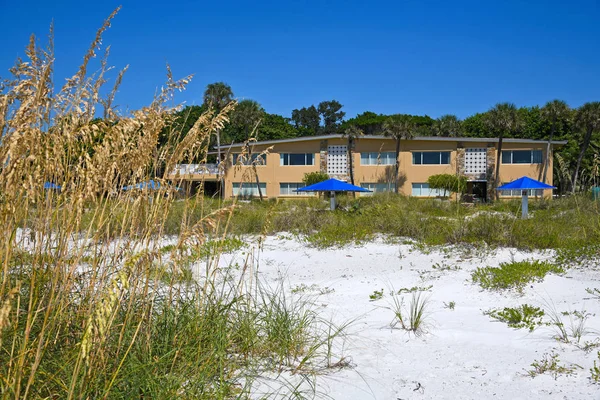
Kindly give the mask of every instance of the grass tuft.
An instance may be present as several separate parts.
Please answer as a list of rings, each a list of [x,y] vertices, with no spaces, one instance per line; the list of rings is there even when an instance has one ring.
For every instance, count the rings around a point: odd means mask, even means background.
[[[392,309],[394,313],[394,318],[391,324],[392,328],[399,326],[402,329],[414,334],[416,336],[420,336],[427,333],[427,321],[429,317],[428,311],[429,305],[429,298],[422,295],[422,292],[413,292],[411,299],[407,308],[404,304],[404,298],[394,295],[392,296],[393,300]]]

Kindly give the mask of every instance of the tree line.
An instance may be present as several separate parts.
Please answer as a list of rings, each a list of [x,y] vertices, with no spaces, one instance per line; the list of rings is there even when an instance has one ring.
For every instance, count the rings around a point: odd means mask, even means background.
[[[555,150],[554,167],[555,184],[561,192],[586,190],[598,184],[600,160],[600,102],[589,102],[578,108],[571,108],[565,101],[551,100],[541,107],[518,107],[511,103],[500,103],[481,113],[477,113],[462,120],[453,115],[444,115],[436,119],[423,115],[396,114],[388,115],[366,111],[346,120],[342,104],[336,100],[329,100],[292,110],[290,118],[266,112],[257,101],[247,99],[240,101],[230,116],[230,123],[212,138],[214,145],[244,142],[252,137],[259,141],[332,134],[342,134],[347,137],[350,144],[364,135],[384,135],[396,139],[396,151],[399,151],[401,141],[421,136],[464,137],[495,137],[499,139],[498,152],[499,156],[505,138],[517,138],[541,140],[568,140],[567,144]],[[199,106],[189,106],[177,113],[175,122],[183,132],[190,129],[199,116],[210,107],[218,110],[235,99],[233,89],[224,82],[216,82],[208,85],[205,91],[203,104]],[[544,159],[539,180],[547,181],[549,160]],[[495,176],[499,176],[500,163],[496,163]]]

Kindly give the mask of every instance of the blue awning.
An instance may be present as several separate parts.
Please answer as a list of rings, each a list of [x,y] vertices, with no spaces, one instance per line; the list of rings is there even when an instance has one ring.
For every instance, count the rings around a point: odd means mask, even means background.
[[[352,185],[348,183],[335,179],[330,179],[325,181],[301,188],[300,188],[295,191],[300,192],[310,192],[327,191],[350,192],[370,192],[372,191],[361,187]]]
[[[521,190],[544,189],[554,189],[555,187],[533,179],[525,176],[516,180],[498,187],[497,190]]]

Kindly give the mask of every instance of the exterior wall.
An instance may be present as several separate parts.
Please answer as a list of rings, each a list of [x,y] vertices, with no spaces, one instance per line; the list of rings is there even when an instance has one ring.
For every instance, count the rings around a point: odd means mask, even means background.
[[[270,198],[275,197],[280,197],[280,190],[279,183],[301,183],[305,173],[312,172],[318,172],[320,169],[321,158],[320,153],[320,140],[292,143],[283,143],[274,145],[267,156],[266,165],[256,165],[256,173],[260,182],[266,184],[266,192],[262,195]],[[227,169],[225,175],[225,198],[233,197],[233,184],[238,184],[242,182],[254,183],[256,179],[254,175],[254,167],[250,166],[232,166],[233,153],[237,152],[233,149],[228,156],[227,165]],[[280,153],[314,153],[314,165],[310,166],[280,166]],[[271,146],[258,145],[252,148],[252,154],[261,153]],[[296,195],[292,197],[302,197]]]
[[[399,192],[405,195],[412,195],[412,183],[426,183],[429,176],[436,174],[449,174],[464,173],[464,148],[488,148],[488,167],[486,175],[491,189],[496,160],[497,145],[484,139],[480,142],[462,142],[458,137],[456,141],[414,140],[401,140]],[[301,183],[305,173],[322,171],[326,172],[327,145],[347,145],[347,140],[343,138],[334,138],[323,140],[320,138],[313,140],[253,146],[253,154],[259,153],[270,147],[266,165],[256,165],[256,171],[260,182],[266,184],[265,197],[281,197],[279,183]],[[352,155],[355,183],[358,187],[362,183],[383,183],[393,181],[394,165],[361,165],[361,152],[395,152],[395,143],[394,139],[369,139],[361,138],[356,141]],[[233,197],[233,185],[242,182],[255,182],[253,166],[231,166],[232,154],[238,149],[234,149],[229,152],[226,172],[224,193],[226,198]],[[541,179],[543,164],[500,164],[500,182],[507,182],[525,176]],[[450,165],[412,165],[412,151],[450,151]],[[280,166],[280,153],[312,153],[314,157],[314,166]],[[522,150],[541,149],[545,160],[546,143],[542,142],[531,144],[510,143],[504,142],[502,150]],[[548,172],[548,183],[552,183],[552,160]],[[546,190],[544,196],[551,196],[551,190]],[[488,189],[488,196],[493,199],[493,194]],[[288,197],[302,197],[296,195]]]
[[[527,144],[503,143],[503,150],[542,150],[542,163],[538,164],[505,164],[500,161],[499,183],[501,184],[509,182],[524,176],[528,176],[534,179],[542,181],[542,177],[544,162],[546,158],[546,152],[547,144],[543,143],[535,144]],[[547,176],[548,183],[552,185],[553,175],[553,156],[549,163],[549,168]],[[544,197],[552,197],[552,190],[550,189],[544,191]],[[502,197],[506,198],[510,196],[501,196]]]

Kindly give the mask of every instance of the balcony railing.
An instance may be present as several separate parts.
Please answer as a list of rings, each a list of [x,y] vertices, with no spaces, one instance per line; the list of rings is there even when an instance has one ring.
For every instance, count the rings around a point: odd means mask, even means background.
[[[178,174],[181,175],[216,175],[218,172],[218,165],[213,163],[209,164],[177,164],[175,168],[172,173],[174,175]]]

